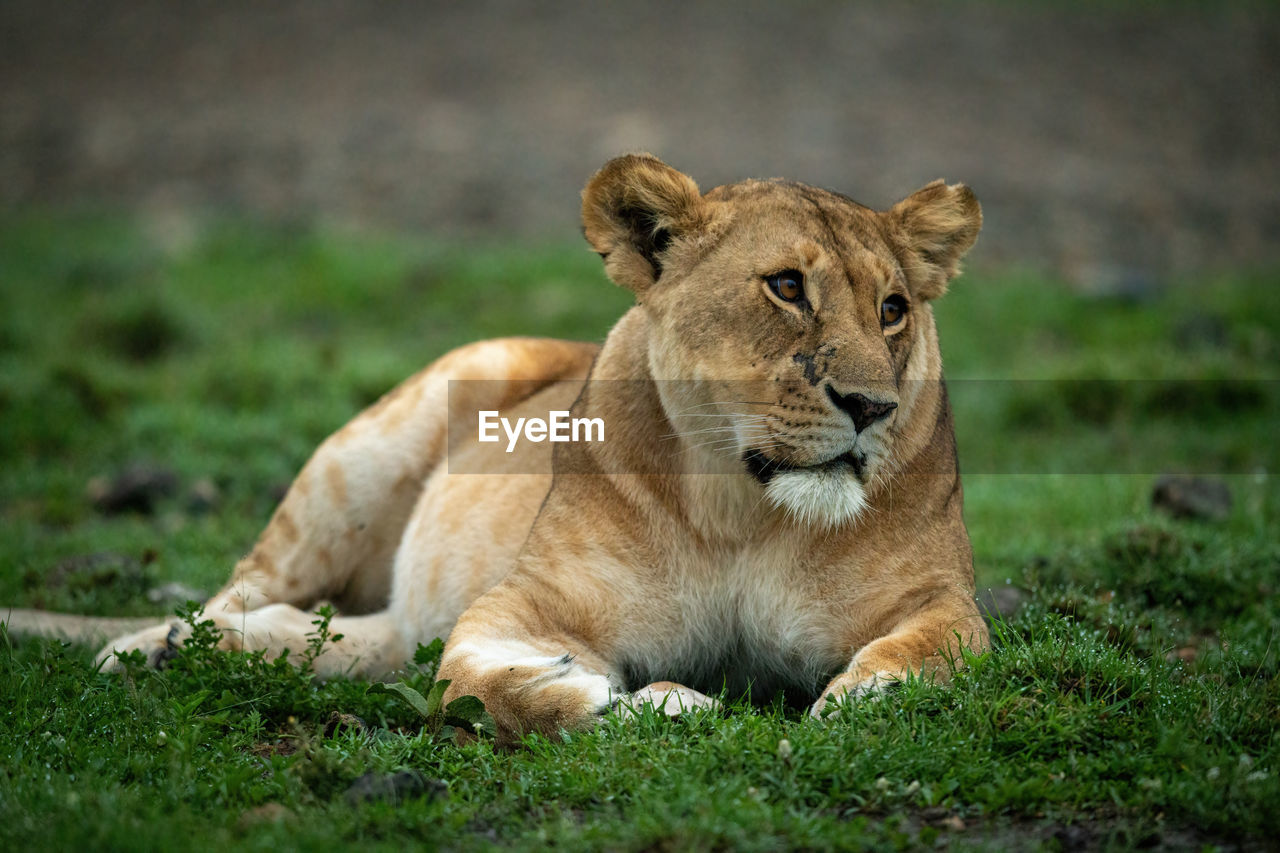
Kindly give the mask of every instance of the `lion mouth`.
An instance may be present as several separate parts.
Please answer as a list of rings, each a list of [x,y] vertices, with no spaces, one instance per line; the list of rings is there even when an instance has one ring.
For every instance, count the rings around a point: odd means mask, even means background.
[[[867,458],[851,449],[839,455],[819,463],[808,465],[799,465],[786,460],[769,457],[759,450],[749,450],[743,454],[743,461],[749,473],[762,485],[767,485],[776,474],[793,471],[806,472],[834,471],[844,468],[850,469],[860,482],[863,478]]]

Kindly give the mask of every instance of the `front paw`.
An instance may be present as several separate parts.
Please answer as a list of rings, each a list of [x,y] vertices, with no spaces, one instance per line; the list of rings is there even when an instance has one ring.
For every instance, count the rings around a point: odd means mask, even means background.
[[[827,686],[809,711],[809,716],[816,719],[822,719],[837,711],[839,707],[848,702],[863,697],[875,697],[901,682],[898,675],[890,672],[879,672],[868,675],[861,673],[847,672],[835,677]]]
[[[182,619],[177,620],[116,639],[99,651],[95,658],[102,671],[121,673],[124,669],[122,658],[134,651],[140,651],[146,659],[147,666],[154,669],[162,669],[177,655],[194,633],[192,622]],[[232,627],[229,620],[224,617],[213,619],[202,615],[199,621],[212,621],[220,635],[217,646],[221,650],[234,651],[241,650],[242,633]]]
[[[169,642],[174,625],[163,624],[113,640],[97,653],[95,660],[101,671],[119,673],[125,671],[122,658],[135,651],[141,652],[145,658],[148,667],[157,669],[161,668],[176,655],[176,647]]]
[[[651,683],[618,700],[616,712],[625,719],[634,719],[646,705],[669,717],[676,717],[686,712],[701,708],[717,710],[721,707],[720,703],[714,698],[682,685],[667,681]]]

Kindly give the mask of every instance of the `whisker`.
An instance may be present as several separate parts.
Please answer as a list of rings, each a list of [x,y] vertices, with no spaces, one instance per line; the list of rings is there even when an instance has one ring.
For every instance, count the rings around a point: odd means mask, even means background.
[[[751,406],[776,406],[778,401],[733,400],[729,401],[716,401],[700,404],[695,404],[686,408],[673,413],[675,415],[681,415],[696,409],[712,406],[732,406],[736,405]]]
[[[731,447],[736,447],[738,444],[737,436],[730,439],[715,439],[704,442],[691,445],[684,450],[687,452],[696,449],[711,447],[717,449]],[[770,449],[774,447],[781,446],[781,442],[751,447],[751,449],[756,450]]]
[[[663,440],[709,433],[736,432],[734,425],[725,425],[716,427],[668,433],[660,436]]]
[[[739,434],[739,429],[732,425],[669,433],[659,437],[664,440],[711,434],[723,434],[729,437],[737,438]],[[763,430],[763,425],[745,425],[741,430],[742,437],[748,439],[768,435],[767,431]]]

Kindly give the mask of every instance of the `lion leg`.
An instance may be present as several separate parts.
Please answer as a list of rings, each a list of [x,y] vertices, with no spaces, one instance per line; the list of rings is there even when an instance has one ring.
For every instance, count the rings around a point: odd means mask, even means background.
[[[499,742],[511,743],[532,732],[547,735],[592,727],[607,713],[615,712],[625,719],[634,719],[646,705],[671,718],[696,709],[719,709],[718,700],[674,682],[656,682],[628,694],[620,676],[600,657],[569,638],[523,638],[518,640],[496,635],[481,637],[469,631],[457,639],[461,624],[451,638],[440,668],[440,677],[451,682],[445,697],[446,702],[467,694],[479,697],[497,725]]]
[[[305,608],[327,598],[345,612],[362,613],[386,608],[394,553],[428,471],[438,462],[443,452],[446,423],[431,381],[430,368],[403,383],[322,443],[300,472],[249,554],[238,562],[228,583],[203,606],[205,617],[234,622],[237,617],[275,603]],[[113,640],[96,657],[112,669],[116,652],[142,651],[153,666],[171,656],[183,624],[173,621]]]
[[[249,554],[239,561],[228,584],[205,605],[208,614],[249,612],[276,602],[307,608],[322,599],[332,600],[342,611],[365,612],[384,608],[390,587],[390,566],[401,535],[427,475],[442,457],[446,423],[430,369],[404,382],[323,442],[301,470]]]
[[[944,604],[919,612],[899,625],[896,630],[865,645],[855,654],[848,668],[830,681],[810,710],[811,717],[820,718],[825,710],[852,699],[878,692],[913,675],[943,681],[949,678],[953,667],[961,661],[961,647],[979,651],[988,646],[987,630],[972,601],[967,599]]]
[[[312,669],[320,676],[374,677],[386,674],[402,666],[409,656],[403,636],[391,613],[383,612],[353,616],[335,616],[330,619],[328,629],[330,636],[311,663]],[[221,635],[219,648],[229,651],[264,652],[270,660],[288,652],[293,660],[300,660],[318,632],[317,615],[286,604],[273,604],[256,610],[233,614],[216,615],[211,618]],[[99,660],[109,668],[118,667],[117,654],[134,649],[142,649],[150,665],[157,666],[177,654],[180,647],[191,634],[192,626],[184,621],[145,630],[122,639],[99,655]]]
[[[505,584],[490,592],[462,615],[448,640],[438,677],[450,680],[446,701],[469,694],[480,698],[497,725],[499,742],[510,743],[531,732],[546,735],[592,727],[606,714],[615,711],[626,718],[633,718],[644,704],[672,717],[696,708],[719,708],[715,699],[673,682],[656,682],[629,694],[619,668],[581,639],[581,632],[564,630],[547,621],[533,621],[548,609],[523,596],[516,584]]]
[[[449,427],[449,383],[451,379],[480,379],[471,388],[490,397],[477,404],[497,409],[576,368],[585,371],[591,362],[580,346],[553,341],[496,341],[477,343],[452,351],[384,396],[323,443],[300,472],[251,552],[237,564],[230,582],[206,605],[207,612],[240,612],[279,602],[306,608],[321,600],[330,600],[343,612],[359,613],[379,610],[387,605],[394,556],[426,479],[445,458]]]
[[[353,616],[334,615],[328,622],[329,637],[311,663],[313,670],[320,676],[374,677],[384,675],[404,666],[410,655],[399,627],[389,611]],[[222,631],[222,648],[233,651],[265,651],[268,658],[276,658],[288,651],[296,660],[313,641],[318,629],[316,614],[285,604],[273,604],[238,616],[214,621]]]
[[[568,637],[529,637],[514,639],[497,632],[484,636],[468,630],[458,637],[462,622],[452,635],[441,664],[439,678],[451,680],[445,701],[469,694],[480,698],[497,725],[499,742],[511,744],[530,732],[551,735],[561,730],[575,730],[590,727],[627,694],[620,676],[610,672],[607,663]]]
[[[471,380],[458,392],[470,395],[455,411],[504,407],[557,380],[587,375],[596,347],[540,338],[481,341],[452,351],[397,387],[326,440],[303,468],[250,553],[237,564],[230,581],[206,606],[207,613],[251,611],[273,602],[306,608],[327,599],[345,613],[367,613],[387,607],[394,557],[427,477],[445,460],[450,426],[450,380]]]

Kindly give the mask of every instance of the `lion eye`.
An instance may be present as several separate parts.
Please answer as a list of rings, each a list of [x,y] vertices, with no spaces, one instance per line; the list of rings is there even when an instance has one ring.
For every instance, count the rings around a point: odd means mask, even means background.
[[[786,302],[793,303],[801,301],[804,297],[804,277],[802,273],[796,270],[784,270],[784,271],[768,276],[766,281],[771,290],[777,297]]]
[[[882,327],[889,328],[898,325],[906,315],[908,307],[904,298],[898,295],[893,295],[884,300],[880,309]]]

